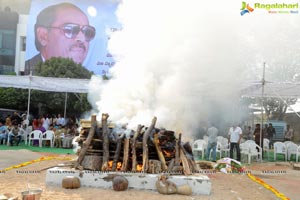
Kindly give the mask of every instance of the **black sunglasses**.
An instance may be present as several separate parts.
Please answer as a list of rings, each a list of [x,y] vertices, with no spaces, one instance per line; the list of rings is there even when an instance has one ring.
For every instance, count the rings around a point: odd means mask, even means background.
[[[87,42],[91,41],[95,36],[96,32],[95,28],[93,26],[85,25],[81,27],[77,24],[67,23],[60,27],[46,27],[49,28],[55,28],[59,29],[63,31],[66,38],[72,39],[76,37],[79,33],[81,31],[84,35]]]

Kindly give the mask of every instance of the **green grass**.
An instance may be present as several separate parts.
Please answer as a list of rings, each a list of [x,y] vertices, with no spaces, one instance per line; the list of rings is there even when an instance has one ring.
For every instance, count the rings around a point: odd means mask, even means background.
[[[18,145],[20,146],[14,146],[0,145],[0,150],[18,150],[25,149],[34,152],[44,152],[58,154],[75,154],[72,149],[55,148],[55,147],[52,148],[48,146],[39,147],[37,146],[29,146],[27,145],[23,142],[22,142]]]

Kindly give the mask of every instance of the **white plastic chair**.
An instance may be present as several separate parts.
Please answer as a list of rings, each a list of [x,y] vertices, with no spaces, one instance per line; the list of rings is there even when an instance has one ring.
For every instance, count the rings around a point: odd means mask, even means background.
[[[31,132],[29,136],[28,146],[29,144],[30,146],[30,141],[37,140],[39,141],[39,147],[42,147],[41,140],[42,142],[41,138],[42,136],[42,132],[39,130],[35,130]]]
[[[43,141],[50,141],[50,147],[52,148],[54,145],[54,132],[52,130],[48,130],[42,134],[41,143],[41,145],[43,145]]]
[[[224,137],[222,136],[217,136],[216,139],[217,137],[217,142],[223,143],[222,142],[222,141]]]
[[[269,139],[265,138],[263,140],[263,148],[264,152],[267,152],[268,159],[269,161],[269,155],[270,151],[269,146],[269,141],[270,143]]]
[[[229,156],[230,148],[230,144],[228,143],[228,139],[223,137],[221,144],[221,153],[224,152],[224,156],[230,157]]]
[[[241,154],[245,154],[247,156],[248,164],[251,164],[251,160],[253,156],[255,156],[257,161],[259,160],[262,161],[262,148],[253,141],[254,142],[250,142],[253,140],[247,140],[247,141],[241,144],[240,145],[241,150]]]
[[[19,135],[21,135],[21,140],[25,140],[26,130],[25,130],[22,128],[20,128],[20,130],[18,134]]]
[[[197,153],[201,152],[202,159],[204,159],[204,152],[206,148],[207,144],[205,141],[200,139],[201,140],[198,140],[194,141],[193,145],[192,149],[193,147],[193,153],[194,155],[198,155]]]
[[[219,152],[220,155],[220,158],[222,158],[222,144],[219,142],[217,142],[216,150],[216,154],[217,156]],[[211,159],[211,155],[213,150],[211,148],[211,151],[209,152],[209,156]]]
[[[287,146],[287,156],[289,161],[291,157],[291,155],[295,155],[296,156],[297,155],[297,151],[298,145],[295,145],[297,144],[290,142],[292,143],[288,143]]]
[[[285,161],[287,161],[287,152],[285,144],[281,142],[275,142],[274,145],[274,160],[276,160],[276,154],[283,154],[285,158]]]
[[[246,140],[245,143],[249,144],[250,143],[256,144],[254,140]]]
[[[296,162],[298,162],[298,158],[300,155],[300,144],[297,149],[296,158]]]
[[[24,140],[26,145],[28,142],[29,136],[32,131],[32,126],[28,126],[25,131]]]
[[[288,144],[292,143],[292,141],[285,141],[283,142],[287,148]]]
[[[203,139],[206,143],[207,145],[208,141],[208,137],[209,136],[205,135],[204,134]]]

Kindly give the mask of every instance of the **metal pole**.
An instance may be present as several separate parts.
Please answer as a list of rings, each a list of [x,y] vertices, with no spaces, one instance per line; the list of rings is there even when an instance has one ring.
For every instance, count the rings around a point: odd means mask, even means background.
[[[29,84],[28,99],[27,112],[26,119],[28,123],[29,126],[29,119],[30,105],[31,90],[31,82],[32,76],[32,72],[31,70],[29,77]]]
[[[27,128],[29,127],[30,121],[29,123],[30,110],[31,90],[31,82],[32,76],[32,72],[31,70],[29,77],[29,81],[28,96],[28,101],[27,108],[26,123],[26,129],[24,130],[28,130]],[[30,133],[26,132],[25,135],[25,139],[24,137],[25,143],[26,144],[27,144],[27,140],[28,136]]]
[[[66,91],[65,100],[64,113],[64,119],[66,119],[66,112],[67,102],[68,94]]]
[[[264,93],[265,77],[265,63],[264,61],[263,68],[263,72],[262,83],[262,87],[261,102],[261,122],[260,137],[260,147],[263,147],[262,139],[263,129],[263,107],[264,97]]]

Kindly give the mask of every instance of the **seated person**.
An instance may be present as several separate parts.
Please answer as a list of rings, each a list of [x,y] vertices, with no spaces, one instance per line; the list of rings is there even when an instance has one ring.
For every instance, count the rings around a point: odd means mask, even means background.
[[[59,127],[54,130],[55,140],[54,145],[55,143],[55,147],[60,148],[61,148],[62,140],[62,139],[64,136],[65,129],[63,128],[61,124],[58,126]]]
[[[21,131],[17,123],[14,123],[13,127],[10,132],[9,135],[8,134],[10,144],[8,145],[13,146],[15,140],[16,142],[16,146],[18,146],[21,140],[21,138],[20,131]]]
[[[8,132],[9,132],[6,125],[5,124],[4,120],[0,120],[0,144],[1,144],[3,143],[4,145],[7,140],[8,136]]]
[[[77,130],[75,125],[71,125],[67,130],[67,133],[63,139],[63,148],[72,148],[72,141],[76,135],[77,134]]]

